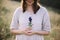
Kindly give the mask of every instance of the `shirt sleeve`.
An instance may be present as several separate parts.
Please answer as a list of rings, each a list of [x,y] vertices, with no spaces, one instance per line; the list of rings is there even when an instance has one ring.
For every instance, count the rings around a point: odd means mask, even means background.
[[[19,22],[18,17],[19,14],[18,13],[19,9],[18,11],[19,8],[17,8],[14,12],[12,19],[10,26],[10,29],[17,29],[18,27]]]
[[[44,24],[42,26],[44,31],[51,31],[50,19],[47,9],[45,9],[44,12],[43,20],[42,24]]]

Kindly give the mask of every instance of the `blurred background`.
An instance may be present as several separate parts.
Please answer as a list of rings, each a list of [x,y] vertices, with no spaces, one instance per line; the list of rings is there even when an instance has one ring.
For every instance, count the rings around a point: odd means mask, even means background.
[[[15,36],[11,34],[9,29],[11,20],[14,12],[17,7],[21,6],[21,2],[22,4],[21,0],[0,0],[0,40],[14,40]],[[50,15],[51,27],[52,28],[51,31],[50,35],[46,36],[45,35],[45,40],[60,40],[60,0],[39,0],[38,2],[43,6],[47,8],[49,15]],[[8,17],[7,18],[7,16],[8,16]]]

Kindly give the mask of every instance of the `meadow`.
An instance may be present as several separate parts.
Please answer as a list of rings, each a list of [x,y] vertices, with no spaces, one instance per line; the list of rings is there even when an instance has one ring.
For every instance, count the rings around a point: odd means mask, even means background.
[[[6,0],[4,1],[0,0],[0,40],[14,40],[14,36],[11,35],[13,34],[11,34],[9,29],[12,17],[14,12],[17,7],[21,6],[21,3],[14,1]],[[50,17],[51,25],[51,31],[50,35],[46,36],[45,35],[45,40],[60,40],[60,12],[57,11],[60,11],[60,10],[50,7],[45,6],[47,9]],[[1,4],[1,2],[2,2],[2,3]]]

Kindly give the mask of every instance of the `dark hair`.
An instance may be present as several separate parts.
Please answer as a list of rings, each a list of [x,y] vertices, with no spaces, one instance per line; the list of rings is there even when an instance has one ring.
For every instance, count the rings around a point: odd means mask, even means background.
[[[33,9],[35,15],[37,11],[38,11],[40,7],[41,6],[37,5],[37,0],[34,0],[34,2],[32,6],[33,8]],[[27,3],[26,5],[26,0],[23,0],[23,6],[22,4],[23,10],[24,13],[26,11]]]

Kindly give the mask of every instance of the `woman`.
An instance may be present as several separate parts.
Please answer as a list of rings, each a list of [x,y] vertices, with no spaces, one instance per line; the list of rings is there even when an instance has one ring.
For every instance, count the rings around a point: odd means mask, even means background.
[[[47,35],[50,33],[50,29],[51,29],[49,16],[47,11],[45,7],[44,7],[40,5],[40,7],[37,3],[38,0],[23,0],[23,4],[22,8],[18,7],[15,11],[13,15],[12,21],[10,27],[11,33],[15,34],[16,36],[16,40],[44,40],[44,37],[42,36]]]

